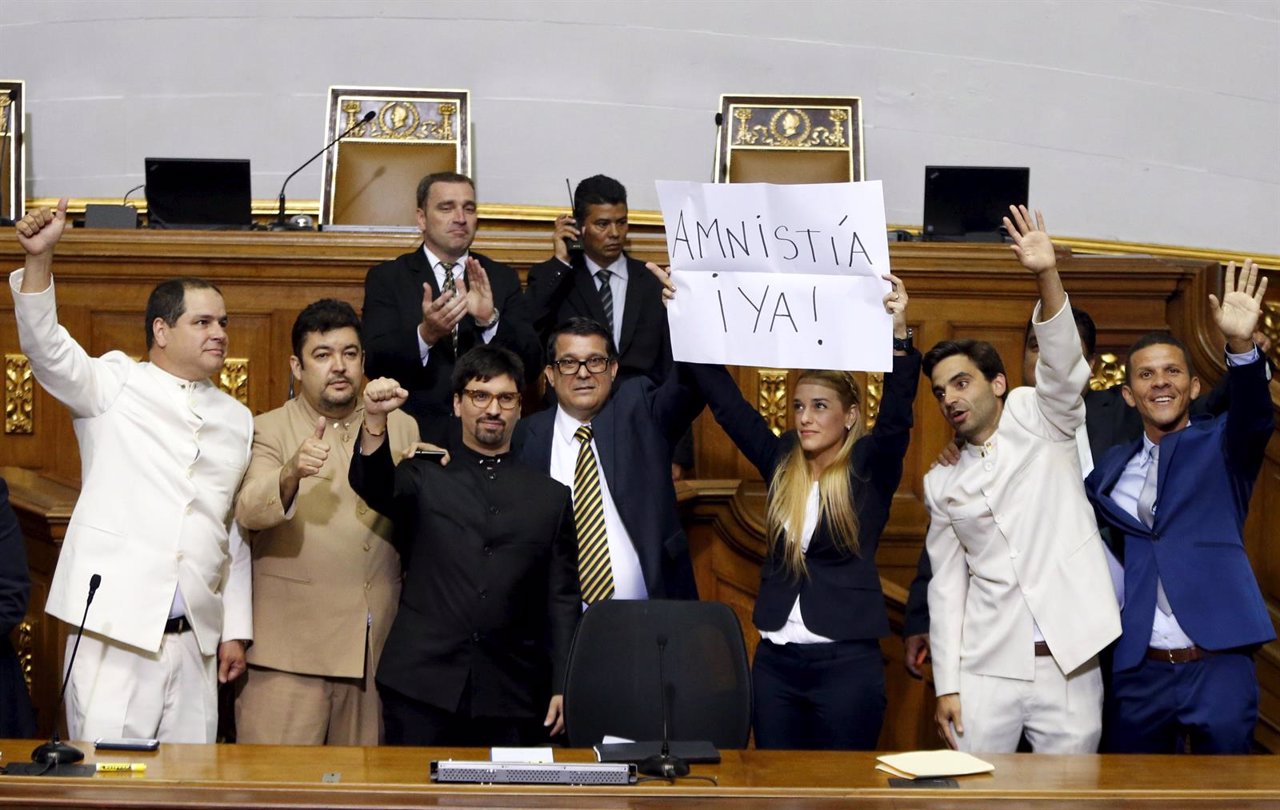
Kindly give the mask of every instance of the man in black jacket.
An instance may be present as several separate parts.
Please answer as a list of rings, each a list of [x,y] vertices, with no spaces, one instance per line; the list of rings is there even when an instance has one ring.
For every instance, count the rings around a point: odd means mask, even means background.
[[[452,430],[447,464],[416,457],[395,465],[385,436],[388,413],[404,404],[410,394],[393,379],[374,380],[365,387],[365,415],[358,453],[353,454],[349,477],[353,489],[373,508],[396,522],[396,543],[407,571],[398,609],[376,673],[388,744],[438,746],[533,745],[562,730],[562,689],[569,648],[580,611],[574,518],[568,489],[535,469],[521,464],[509,453],[512,432],[520,415],[521,362],[508,350],[484,345],[469,352],[457,362],[453,377],[453,406],[462,430]]]
[[[510,267],[470,251],[477,225],[475,188],[469,177],[453,173],[438,173],[424,176],[417,189],[417,220],[423,234],[423,243],[417,250],[371,268],[366,277],[363,316],[367,374],[369,378],[386,377],[396,379],[411,393],[404,410],[417,418],[423,438],[440,442],[453,411],[450,381],[456,358],[475,346],[490,343],[512,349],[530,370],[541,366],[541,351],[523,300],[518,276]]]
[[[574,215],[557,217],[553,241],[555,256],[529,270],[527,293],[533,324],[544,344],[555,327],[573,317],[587,317],[607,326],[618,349],[618,381],[642,375],[660,383],[668,374],[672,362],[666,313],[661,301],[661,287],[642,262],[629,257],[624,250],[628,232],[627,194],[624,185],[602,174],[580,181],[574,193]],[[566,238],[581,239],[582,251],[570,251]]]

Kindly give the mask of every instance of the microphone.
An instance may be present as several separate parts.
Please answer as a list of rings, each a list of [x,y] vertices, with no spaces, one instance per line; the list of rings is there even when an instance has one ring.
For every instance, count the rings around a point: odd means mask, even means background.
[[[285,220],[285,207],[286,201],[285,188],[291,179],[331,148],[336,143],[359,127],[373,120],[376,116],[375,111],[369,111],[356,123],[332,140],[323,148],[295,170],[285,179],[278,196],[278,213],[276,222],[272,225],[272,230],[290,230]]]
[[[660,704],[662,713],[663,731],[660,754],[647,757],[638,764],[637,768],[640,773],[670,779],[686,776],[690,773],[689,763],[682,758],[670,755],[669,714],[669,706],[667,698],[667,687],[664,668],[664,652],[668,637],[663,635],[657,637],[660,690]]]
[[[32,761],[51,767],[61,764],[80,762],[84,757],[84,753],[77,748],[60,740],[57,728],[57,718],[61,713],[72,668],[87,618],[89,607],[102,580],[101,575],[95,573],[91,577],[84,615],[78,629],[73,651],[65,671],[60,698],[54,717],[54,730],[50,740],[34,749],[31,756]]]

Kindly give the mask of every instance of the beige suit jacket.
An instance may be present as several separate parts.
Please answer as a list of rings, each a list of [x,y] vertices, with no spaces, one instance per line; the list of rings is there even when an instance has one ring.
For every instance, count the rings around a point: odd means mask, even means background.
[[[1086,417],[1081,393],[1090,373],[1068,304],[1053,319],[1034,325],[1041,350],[1035,388],[1023,387],[1010,391],[987,457],[931,470],[923,481],[931,521],[926,543],[934,573],[929,589],[930,635],[937,694],[958,693],[960,670],[1023,680],[1035,679],[1033,623],[1039,627],[1063,673],[1075,671],[1120,634],[1119,614],[1094,513],[1084,492],[1075,433]]]
[[[255,640],[247,655],[251,664],[294,673],[332,677],[363,678],[367,625],[375,668],[395,613],[401,586],[400,560],[391,542],[391,522],[367,506],[348,486],[348,472],[351,454],[363,420],[362,406],[341,422],[328,421],[324,435],[331,452],[319,474],[303,479],[288,515],[280,503],[279,474],[306,437],[313,435],[319,414],[298,397],[275,410],[256,417],[251,461],[236,506],[236,516],[252,549],[253,608]],[[415,420],[399,411],[389,414],[388,435],[396,459],[419,436]]]

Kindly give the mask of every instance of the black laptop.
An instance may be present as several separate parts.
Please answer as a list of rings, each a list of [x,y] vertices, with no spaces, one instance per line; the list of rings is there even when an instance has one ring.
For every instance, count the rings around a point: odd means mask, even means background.
[[[1008,214],[1010,205],[1027,204],[1029,197],[1029,167],[1016,167],[927,166],[925,172],[924,205],[922,236],[925,241],[959,241],[998,242],[1003,240],[1002,218]]]
[[[145,158],[145,175],[149,228],[224,230],[248,229],[252,227],[252,209],[250,171],[250,160],[243,159]]]

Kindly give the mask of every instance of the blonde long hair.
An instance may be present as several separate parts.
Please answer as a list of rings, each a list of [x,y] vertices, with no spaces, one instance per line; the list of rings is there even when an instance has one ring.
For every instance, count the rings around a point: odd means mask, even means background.
[[[767,527],[771,554],[779,543],[783,544],[782,564],[785,570],[797,580],[808,576],[801,533],[805,524],[806,508],[813,480],[803,449],[798,440],[774,471],[770,485],[767,509]],[[851,495],[852,469],[851,454],[856,441],[865,433],[860,412],[835,457],[819,476],[819,523],[824,517],[833,530],[837,547],[849,554],[859,553],[859,523]],[[849,371],[805,370],[799,378],[796,385],[807,382],[831,389],[841,402],[843,412],[861,404],[861,389],[855,377]]]

